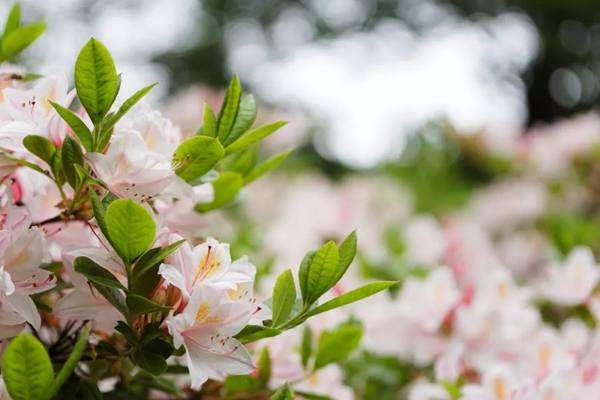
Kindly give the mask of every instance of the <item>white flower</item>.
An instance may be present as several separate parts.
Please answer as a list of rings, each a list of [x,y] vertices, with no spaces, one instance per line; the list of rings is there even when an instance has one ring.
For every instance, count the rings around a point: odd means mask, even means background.
[[[403,238],[406,245],[406,254],[410,263],[414,265],[423,266],[431,266],[439,263],[444,255],[447,245],[444,233],[437,221],[432,216],[426,215],[422,215],[411,219],[404,228],[403,233]]]
[[[166,323],[176,347],[184,346],[186,350],[186,359],[192,382],[192,389],[199,389],[213,371],[231,374],[248,374],[255,369],[251,356],[241,343],[232,337],[243,329],[251,318],[253,307],[244,303],[227,301],[222,291],[216,288],[202,285],[194,293],[182,314],[169,318]]]
[[[220,243],[212,238],[208,238],[206,242],[196,246],[193,250],[187,241],[166,260],[171,264],[162,264],[159,269],[159,274],[169,283],[180,289],[186,298],[191,297],[196,287],[202,284],[217,285],[224,289],[231,290],[236,290],[238,283],[253,282],[253,278],[246,273],[231,270],[231,258],[228,244]],[[181,239],[174,236],[170,241]]]
[[[137,131],[122,131],[113,135],[111,142],[106,154],[94,153],[87,154],[86,157],[97,176],[107,184],[112,192],[121,197],[131,198],[138,201],[146,201],[150,198],[159,195],[168,190],[173,197],[185,196],[194,198],[191,187],[175,174],[171,165],[171,161],[159,153],[149,151],[145,142]]]
[[[592,251],[586,247],[575,247],[569,254],[563,265],[552,264],[548,266],[547,275],[546,280],[542,282],[541,290],[544,297],[561,305],[573,305],[582,304],[591,294],[593,290],[600,280],[600,268],[596,265]]]

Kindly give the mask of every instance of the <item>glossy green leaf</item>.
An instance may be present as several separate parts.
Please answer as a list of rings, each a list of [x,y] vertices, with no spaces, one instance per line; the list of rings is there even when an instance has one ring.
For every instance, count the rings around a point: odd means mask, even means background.
[[[197,204],[195,208],[198,212],[204,212],[225,206],[235,198],[239,191],[243,186],[243,177],[239,174],[231,171],[227,171],[220,174],[218,178],[214,181],[212,183],[214,189],[215,195],[213,202],[204,204]]]
[[[106,223],[106,209],[93,187],[89,186],[88,191],[91,200],[92,208],[96,222],[101,231],[108,241],[111,242],[111,240]]]
[[[216,138],[217,136],[217,124],[215,116],[213,111],[209,104],[206,101],[205,104],[203,118],[202,134],[209,137]]]
[[[158,263],[161,262],[169,255],[179,248],[187,240],[183,239],[150,253],[151,250],[155,250],[157,249],[152,249],[142,255],[138,261],[137,261],[133,270],[133,276],[134,282],[136,281],[147,271]]]
[[[118,322],[114,329],[123,335],[123,336],[130,344],[135,345],[139,343],[139,341],[137,336],[135,332],[123,321],[118,321]]]
[[[126,263],[130,263],[147,250],[154,240],[156,232],[156,225],[151,215],[143,206],[131,199],[121,199],[113,201],[106,211],[106,224],[111,243],[117,253]]]
[[[240,342],[244,344],[256,341],[262,339],[277,336],[283,332],[279,329],[275,329],[258,325],[247,325],[242,331],[235,336]]]
[[[48,176],[50,175],[49,171],[43,169],[37,165],[22,159],[17,158],[9,156],[5,154],[0,153],[0,157],[1,156],[5,159],[13,162],[19,165],[27,167],[45,175]]]
[[[91,282],[101,285],[123,290],[127,290],[112,273],[92,260],[86,257],[77,257],[74,262],[74,270],[83,275]]]
[[[130,311],[132,316],[160,312],[168,312],[172,307],[168,307],[162,306],[144,297],[135,294],[127,295],[126,303]]]
[[[181,143],[174,153],[173,158],[173,163],[180,166],[176,170],[177,175],[187,182],[192,181],[202,176],[211,170],[222,158],[224,154],[224,150],[222,145],[217,139],[204,136],[194,136]]]
[[[140,342],[149,342],[155,339],[159,338],[163,336],[167,333],[164,329],[160,329],[161,324],[160,320],[155,322],[152,322],[144,326],[140,336]]]
[[[52,163],[52,158],[56,150],[56,148],[52,142],[44,137],[37,135],[27,135],[23,140],[23,144],[25,148],[48,164],[50,167]]]
[[[102,43],[92,37],[82,49],[77,58],[75,66],[75,85],[79,99],[93,123],[97,124],[109,110],[112,104],[117,87],[117,74],[113,59],[110,53]]]
[[[62,148],[60,147],[55,149],[56,150],[52,158],[52,161],[50,167],[55,180],[58,186],[62,187],[66,183],[66,178],[62,166]]]
[[[287,159],[287,158],[295,149],[287,149],[273,156],[261,163],[254,167],[244,178],[244,185],[247,185],[257,179],[264,175],[270,171],[276,168]]]
[[[87,183],[91,183],[95,185],[97,185],[105,189],[105,190],[109,190],[109,189],[108,185],[104,182],[95,177],[92,176],[84,167],[77,164],[74,164],[75,169],[79,177],[79,182]]]
[[[12,8],[7,18],[3,34],[1,35],[6,38],[10,33],[18,28],[20,24],[21,16],[21,11],[19,3],[15,3]]]
[[[246,183],[246,177],[256,165],[258,160],[259,152],[259,146],[255,145],[248,148],[232,156],[227,158],[226,163],[223,167],[224,171],[225,170],[236,172],[243,175]]]
[[[257,107],[253,95],[248,95],[241,100],[235,121],[230,133],[223,143],[226,146],[232,143],[245,133],[249,129],[250,129],[256,118],[257,114]]]
[[[273,394],[270,398],[270,400],[293,400],[294,398],[294,394],[291,385],[287,382],[275,392]]]
[[[398,283],[395,281],[381,281],[367,284],[359,288],[350,291],[342,295],[324,303],[318,306],[309,312],[308,312],[307,316],[314,316],[333,309],[341,307],[371,296],[380,292]]]
[[[125,302],[125,298],[120,290],[113,287],[101,285],[94,282],[91,282],[95,289],[124,316],[127,316],[128,310]]]
[[[76,343],[71,352],[67,360],[63,365],[55,378],[45,393],[43,400],[48,400],[52,399],[54,395],[73,373],[87,346],[87,341],[91,330],[89,322],[82,330]]]
[[[315,255],[310,265],[306,279],[306,288],[303,294],[304,304],[309,305],[315,302],[332,287],[338,282],[335,279],[339,261],[339,252],[334,242],[330,241],[323,246]]]
[[[1,56],[2,60],[10,60],[16,56],[35,41],[46,29],[47,25],[43,22],[39,22],[23,26],[22,26],[12,30],[8,35],[2,37],[1,48]]]
[[[343,360],[358,347],[363,333],[362,327],[354,325],[344,325],[332,331],[324,331],[320,336],[316,353],[314,367],[315,371],[331,363]]]
[[[93,152],[93,142],[92,133],[83,121],[72,111],[56,103],[49,101],[49,102],[65,122],[66,122],[77,137],[87,152]]]
[[[11,340],[2,357],[2,377],[7,390],[13,400],[35,400],[42,399],[53,379],[53,371],[51,362],[46,350],[40,341],[34,337],[28,334],[20,334]]]
[[[225,152],[226,155],[232,154],[238,151],[242,150],[263,139],[270,135],[288,123],[285,121],[279,121],[258,128],[251,131],[245,134],[238,139],[234,142],[226,147]]]
[[[291,270],[288,269],[279,275],[274,287],[272,299],[272,326],[276,327],[285,322],[286,322],[294,306],[296,298],[296,289],[294,279]]]
[[[75,189],[78,183],[78,174],[73,164],[84,165],[83,156],[79,143],[71,136],[66,136],[63,142],[61,155],[62,169],[65,175],[67,181],[71,187]]]
[[[357,238],[356,231],[353,231],[342,243],[338,248],[339,254],[339,263],[337,268],[332,279],[334,282],[334,284],[338,282],[346,272],[348,268],[351,264],[356,254],[357,248]]]
[[[132,358],[135,363],[143,370],[148,373],[154,376],[160,376],[165,372],[167,368],[167,364],[164,358],[157,354],[153,352],[146,350],[139,349],[132,354]]]
[[[115,114],[109,117],[107,115],[107,121],[102,127],[96,151],[102,152],[110,140],[114,126],[123,116],[155,87],[158,83],[158,82],[143,88],[135,93],[124,102]]]
[[[234,124],[238,111],[241,99],[242,89],[237,75],[235,75],[230,83],[223,102],[217,121],[217,138],[223,143],[227,138]]]
[[[301,289],[302,296],[305,300],[307,298],[308,278],[309,270],[315,255],[316,255],[317,251],[311,251],[306,253],[301,262],[298,276],[300,289]]]

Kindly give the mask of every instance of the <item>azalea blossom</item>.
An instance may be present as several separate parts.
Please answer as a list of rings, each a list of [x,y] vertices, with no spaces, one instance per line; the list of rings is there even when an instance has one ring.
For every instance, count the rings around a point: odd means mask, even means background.
[[[159,274],[169,283],[180,289],[186,298],[191,297],[197,286],[210,284],[218,286],[224,289],[236,290],[238,284],[253,281],[253,277],[243,271],[236,271],[230,268],[232,264],[228,244],[220,243],[212,238],[208,238],[205,242],[193,248],[186,242],[170,256],[167,261],[171,264],[162,264],[159,269]],[[181,239],[174,235],[171,241]]]
[[[253,371],[255,367],[251,356],[241,343],[232,337],[243,329],[250,320],[254,307],[245,303],[228,301],[225,293],[218,289],[207,285],[201,285],[194,292],[189,302],[182,313],[168,319],[166,323],[176,347],[184,346],[186,350],[185,356],[190,373],[193,389],[199,389],[213,371],[231,374],[247,374]]]
[[[149,151],[146,143],[137,131],[130,130],[118,132],[114,134],[106,154],[94,153],[86,154],[86,158],[89,162],[97,176],[105,182],[113,193],[120,197],[131,198],[138,201],[144,202],[168,190],[178,197],[182,194],[192,198],[191,188],[182,179],[175,175],[171,165],[171,161],[159,153]]]
[[[7,120],[19,121],[27,124],[32,128],[28,134],[38,134],[53,142],[56,146],[60,146],[67,132],[68,126],[57,113],[48,101],[52,101],[68,109],[76,94],[75,90],[68,91],[68,79],[64,73],[54,73],[35,81],[30,89],[26,90],[22,88],[5,88],[2,92],[4,99],[4,103],[0,105],[0,114]]]
[[[566,305],[574,305],[583,303],[590,295],[597,284],[600,280],[600,267],[596,264],[592,251],[586,247],[575,247],[569,254],[563,265],[554,264],[549,266],[547,270],[547,278],[542,282],[541,291],[543,296],[559,304]]]

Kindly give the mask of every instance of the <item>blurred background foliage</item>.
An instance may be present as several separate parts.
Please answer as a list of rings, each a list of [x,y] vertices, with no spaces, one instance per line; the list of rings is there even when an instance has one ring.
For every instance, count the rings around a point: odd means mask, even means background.
[[[577,0],[569,1],[553,0],[541,1],[519,0],[457,0],[438,2],[451,13],[465,20],[476,20],[486,16],[495,16],[510,12],[523,13],[532,20],[539,34],[541,47],[536,59],[522,74],[527,86],[527,103],[529,111],[529,125],[542,121],[551,121],[558,116],[567,116],[589,108],[600,100],[600,6],[596,0]],[[417,33],[429,27],[409,18],[413,15],[404,12],[404,8],[425,7],[429,1],[365,0],[361,1],[365,15],[356,23],[339,26],[324,20],[306,0],[273,0],[257,1],[235,0],[202,0],[201,5],[204,12],[197,22],[200,30],[193,47],[165,53],[157,57],[157,61],[165,65],[170,71],[170,90],[175,91],[194,83],[200,83],[222,88],[228,81],[230,73],[227,61],[228,50],[226,36],[226,31],[236,24],[249,20],[257,21],[266,32],[271,32],[285,12],[293,9],[305,13],[316,22],[316,35],[313,40],[338,37],[349,32],[371,29],[379,22],[386,19],[399,19]],[[554,95],[550,94],[551,86],[556,86]],[[563,97],[559,96],[561,91],[565,92]],[[271,33],[269,40],[274,41]]]

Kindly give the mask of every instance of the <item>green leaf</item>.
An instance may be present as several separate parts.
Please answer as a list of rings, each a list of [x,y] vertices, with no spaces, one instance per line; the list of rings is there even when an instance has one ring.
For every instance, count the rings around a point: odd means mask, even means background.
[[[127,316],[128,312],[124,297],[121,291],[113,287],[106,286],[91,282],[95,289],[124,316]]]
[[[66,122],[77,137],[85,149],[87,153],[93,152],[93,142],[92,133],[84,122],[72,111],[56,103],[49,101],[49,102],[65,122]]]
[[[227,170],[240,173],[245,176],[249,174],[254,167],[256,166],[258,158],[258,145],[254,145],[228,158],[225,166],[224,164],[223,170]]]
[[[89,322],[83,329],[67,360],[63,365],[56,377],[52,382],[46,392],[46,396],[42,400],[50,400],[71,375],[74,371],[87,346],[87,340],[89,336],[91,328]]]
[[[20,334],[11,340],[3,355],[2,362],[2,375],[7,391],[13,400],[35,400],[43,398],[47,390],[53,379],[53,371],[50,359],[42,343],[33,336],[26,334]]]
[[[306,290],[303,294],[304,304],[309,305],[315,302],[332,287],[338,282],[335,279],[339,261],[339,252],[334,242],[330,241],[323,246],[315,255],[308,269],[308,274],[306,278]]]
[[[123,290],[127,290],[110,271],[94,262],[94,261],[86,257],[77,257],[74,262],[74,270],[79,273],[85,276],[89,281],[99,285],[110,287]]]
[[[110,140],[113,128],[118,121],[136,104],[152,90],[158,83],[158,81],[136,92],[124,102],[115,114],[111,116],[102,128],[96,151],[102,152]]]
[[[305,324],[302,338],[301,355],[301,359],[304,370],[308,367],[308,362],[312,354],[312,333],[310,327]]]
[[[62,148],[58,147],[56,150],[52,158],[52,161],[50,167],[55,180],[58,186],[61,187],[65,184],[66,178],[62,166]]]
[[[161,324],[160,320],[155,322],[152,322],[145,325],[141,333],[140,338],[141,342],[148,342],[158,338],[165,335],[166,331],[160,328]]]
[[[279,121],[258,128],[251,131],[245,134],[238,139],[234,142],[226,147],[225,152],[226,155],[229,155],[241,150],[265,138],[273,133],[283,126],[288,123],[285,121]]]
[[[177,165],[181,165],[176,171],[177,175],[187,182],[194,180],[201,177],[212,169],[222,158],[224,154],[224,150],[222,145],[217,139],[204,136],[195,136],[182,142],[173,154],[173,163]]]
[[[132,278],[133,283],[131,285],[131,293],[139,295],[148,298],[155,290],[160,282],[162,278],[158,273],[160,265],[159,263],[156,263],[147,270],[140,278],[136,280]],[[160,249],[152,249],[148,251],[153,255],[157,253]],[[140,258],[144,257],[144,254]]]
[[[283,332],[279,329],[275,329],[258,325],[247,325],[244,329],[235,336],[242,344],[253,342],[262,339],[277,336]]]
[[[314,368],[315,371],[331,363],[340,361],[344,359],[353,351],[358,347],[363,333],[362,327],[354,325],[344,325],[332,331],[324,331],[320,336],[316,353]]]
[[[142,344],[141,349],[156,353],[166,360],[172,355],[173,355],[174,351],[172,344],[169,343],[163,340],[157,339]]]
[[[299,277],[299,285],[301,290],[302,296],[305,300],[307,298],[308,278],[309,270],[313,260],[317,252],[318,251],[311,251],[306,253],[302,260],[300,265],[298,279]]]
[[[31,24],[19,27],[13,30],[7,35],[2,38],[1,49],[1,56],[2,60],[10,60],[16,56],[35,41],[46,29],[47,23],[41,22]]]
[[[49,171],[43,169],[37,165],[30,162],[6,155],[7,154],[0,154],[3,157],[7,160],[14,162],[19,165],[27,167],[45,175],[45,176],[49,176]]]
[[[132,316],[143,314],[147,314],[161,312],[167,312],[171,310],[171,307],[165,307],[158,304],[144,297],[134,294],[129,294],[126,299],[126,303],[130,311]]]
[[[10,33],[18,28],[20,24],[20,3],[15,3],[12,8],[8,16],[5,26],[4,31],[2,36],[7,37]]]
[[[103,188],[107,190],[109,190],[109,189],[108,185],[104,182],[95,177],[91,176],[91,175],[84,167],[77,164],[74,164],[74,166],[79,178],[79,182],[83,182],[84,185],[86,182],[90,182]]]
[[[257,379],[251,376],[245,375],[230,375],[225,378],[224,385],[227,394],[233,394],[259,388],[259,383]],[[184,372],[189,374],[188,369]]]
[[[151,215],[144,207],[133,200],[129,199],[120,199],[112,202],[106,211],[106,223],[111,243],[118,254],[126,263],[130,263],[147,250],[154,240],[156,229],[155,223]]]
[[[25,148],[48,164],[50,167],[52,163],[52,158],[56,150],[56,148],[52,142],[44,137],[37,135],[27,135],[23,140],[23,144]]]
[[[157,264],[165,259],[169,255],[179,248],[187,240],[182,239],[167,246],[163,248],[158,248],[152,249],[143,254],[136,263],[133,272],[133,278],[134,282],[138,280],[144,273]],[[158,250],[153,252],[151,253],[152,250]]]
[[[148,373],[154,376],[160,376],[165,372],[167,368],[167,364],[164,358],[157,354],[153,352],[145,350],[139,349],[132,354],[132,358],[135,363],[143,370]]]
[[[279,276],[274,287],[272,299],[272,326],[276,327],[285,322],[286,322],[294,306],[296,298],[296,289],[294,279],[291,270],[288,269],[279,275]]]
[[[270,400],[293,400],[294,398],[294,394],[292,390],[291,385],[287,382],[275,392],[273,394],[270,398]]]
[[[357,249],[357,240],[356,231],[353,231],[342,243],[338,248],[339,254],[339,262],[338,267],[335,272],[333,279],[337,283],[343,276],[354,259]]]
[[[65,175],[67,181],[72,188],[75,189],[78,183],[78,174],[73,164],[84,165],[83,156],[79,143],[72,137],[67,135],[63,142],[61,155],[62,169]]]
[[[307,317],[311,317],[333,309],[338,308],[343,306],[371,296],[380,292],[398,283],[397,281],[382,281],[367,284],[359,288],[350,291],[340,296],[322,304],[307,313]]]
[[[96,222],[101,231],[108,241],[112,243],[108,230],[106,222],[106,209],[93,187],[89,186],[88,191],[91,200],[92,208]]]
[[[292,148],[283,151],[271,157],[258,165],[251,170],[244,178],[244,185],[247,185],[255,180],[259,178],[268,172],[276,168],[287,159],[287,157],[295,150]]]
[[[204,112],[203,119],[202,134],[209,137],[216,138],[217,136],[217,124],[215,116],[213,111],[209,104],[205,102]]]
[[[77,58],[75,66],[75,85],[77,93],[82,104],[94,124],[98,123],[111,107],[117,87],[117,74],[113,59],[111,55],[104,45],[96,39],[91,38],[82,49]]]
[[[258,379],[261,387],[267,388],[271,375],[271,361],[269,353],[268,347],[263,347],[259,360],[258,365]]]
[[[114,329],[123,335],[123,336],[130,344],[135,345],[139,343],[139,341],[137,337],[135,332],[123,321],[118,321],[117,325]]]
[[[22,79],[23,82],[29,82],[34,81],[43,77],[44,77],[44,75],[36,74],[25,74]]]
[[[242,91],[242,89],[237,75],[235,75],[232,80],[225,95],[223,102],[217,121],[217,135],[219,140],[223,143],[229,135],[233,127],[239,108]]]
[[[232,143],[245,133],[249,129],[250,129],[256,118],[257,114],[257,107],[253,95],[248,95],[241,100],[236,118],[234,124],[230,133],[223,143],[226,146]]]
[[[296,392],[297,395],[307,400],[334,400],[331,398],[326,396],[309,393],[303,392]]]
[[[215,194],[213,202],[205,204],[196,204],[195,209],[199,212],[206,212],[226,205],[233,200],[243,186],[243,178],[240,174],[229,171],[222,172],[216,180],[212,182]]]

